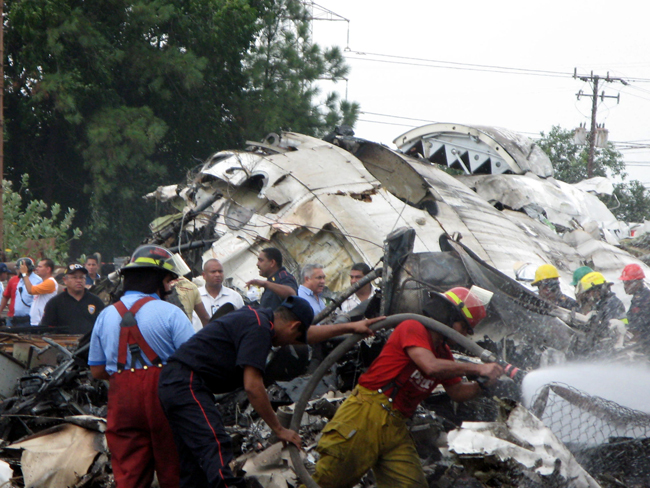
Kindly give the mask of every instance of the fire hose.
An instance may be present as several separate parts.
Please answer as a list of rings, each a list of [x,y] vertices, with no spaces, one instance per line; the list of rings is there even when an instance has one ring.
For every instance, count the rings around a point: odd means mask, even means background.
[[[430,318],[416,314],[407,313],[394,315],[374,324],[370,328],[375,332],[382,329],[394,327],[406,320],[417,320],[430,330],[439,333],[462,347],[485,363],[496,362],[504,368],[506,375],[516,381],[521,381],[526,373],[519,369],[497,358],[492,352],[488,351],[450,327]],[[354,334],[346,339],[327,356],[315,371],[306,386],[300,398],[296,403],[290,425],[290,429],[298,432],[304,412],[311,396],[326,372],[352,348],[357,342],[366,336],[360,334]],[[289,450],[294,468],[300,479],[308,488],[320,488],[309,474],[300,457],[300,450],[295,446],[289,443]]]

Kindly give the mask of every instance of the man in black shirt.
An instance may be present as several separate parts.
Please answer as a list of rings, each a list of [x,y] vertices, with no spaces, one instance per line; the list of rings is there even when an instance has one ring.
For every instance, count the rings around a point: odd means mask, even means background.
[[[69,264],[63,279],[66,289],[61,293],[49,300],[45,307],[44,313],[40,325],[56,328],[56,333],[75,334],[84,334],[91,331],[97,317],[104,307],[103,301],[97,296],[87,291],[85,287],[87,271],[82,264]]]
[[[384,317],[351,323],[309,327],[314,317],[313,310],[307,301],[296,296],[289,296],[277,310],[244,307],[211,322],[181,346],[171,357],[161,373],[159,384],[160,399],[173,431],[181,463],[181,488],[226,486],[243,486],[243,480],[236,477],[228,465],[233,457],[230,438],[224,428],[213,394],[229,392],[243,386],[252,406],[280,440],[302,446],[299,434],[281,425],[269,401],[263,379],[267,356],[273,346],[319,342],[346,333],[359,333],[372,334],[368,326]]]
[[[267,278],[267,280],[254,279],[247,282],[246,287],[255,286],[265,288],[260,301],[260,308],[269,308],[274,310],[288,297],[297,294],[298,289],[298,285],[294,277],[282,266],[283,260],[281,252],[276,248],[266,248],[261,251],[258,257],[257,265],[260,276]]]

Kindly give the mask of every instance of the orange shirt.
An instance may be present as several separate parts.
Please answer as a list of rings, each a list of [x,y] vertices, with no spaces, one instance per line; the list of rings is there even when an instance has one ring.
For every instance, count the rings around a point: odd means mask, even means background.
[[[56,291],[56,282],[52,279],[48,278],[41,283],[32,286],[31,291],[31,295],[43,295],[53,293]]]

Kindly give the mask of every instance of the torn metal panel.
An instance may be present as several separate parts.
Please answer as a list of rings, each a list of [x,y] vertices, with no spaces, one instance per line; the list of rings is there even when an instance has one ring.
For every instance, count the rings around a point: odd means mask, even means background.
[[[496,209],[483,198],[455,178],[431,165],[400,154],[378,144],[367,142],[362,145],[376,146],[374,152],[364,151],[359,153],[367,167],[384,185],[388,183],[382,179],[383,175],[390,179],[390,172],[379,173],[376,168],[388,167],[392,172],[399,168],[397,161],[403,167],[402,171],[415,171],[421,178],[421,183],[427,185],[436,206],[435,219],[448,235],[459,233],[463,236],[463,242],[475,251],[480,257],[510,276],[514,276],[512,269],[513,262],[543,262],[547,259],[543,246],[551,247],[534,236],[521,232],[520,222],[514,223],[508,215]],[[421,230],[415,226],[418,236]],[[405,195],[397,194],[400,199]],[[429,213],[430,208],[422,213]]]
[[[21,458],[21,466],[26,486],[32,487],[55,488],[66,486],[72,486],[79,482],[88,471],[99,454],[107,452],[105,438],[102,433],[71,424],[62,424],[29,437],[21,441],[12,444],[6,448],[23,450]]]
[[[283,448],[282,443],[275,443],[270,447],[257,455],[249,456],[242,469],[245,471],[247,476],[254,476],[261,485],[265,488],[284,488],[298,485],[298,478],[293,470],[290,455],[287,449]]]
[[[603,177],[595,177],[586,179],[572,185],[576,188],[584,192],[587,192],[595,194],[612,195],[614,190],[613,182],[609,178]]]
[[[425,126],[406,132],[393,141],[402,153],[419,156],[431,162],[462,170],[466,174],[500,174],[509,173],[520,174],[531,172],[544,177],[553,176],[552,165],[548,157],[533,141],[518,133],[501,128],[480,126],[468,126],[461,124],[439,123]]]
[[[504,422],[464,422],[461,428],[448,433],[449,450],[469,465],[477,458],[491,457],[501,463],[500,469],[504,471],[515,471],[510,467],[512,462],[518,464],[523,471],[531,471],[539,475],[542,486],[546,486],[543,481],[564,482],[568,486],[579,488],[596,488],[600,486],[582,467],[570,452],[543,423],[522,406],[518,405],[510,413]]]
[[[25,369],[24,365],[0,349],[0,397],[5,398],[11,397],[15,390],[18,379],[25,373]]]
[[[503,175],[475,176],[467,178],[460,177],[461,181],[465,182],[476,190],[477,194],[492,204],[498,203],[513,210],[522,210],[531,205],[536,205],[542,207],[549,221],[555,225],[568,229],[573,229],[586,226],[590,222],[596,222],[600,228],[606,228],[612,224],[616,223],[616,219],[603,202],[594,195],[577,189],[576,186],[552,179],[543,179],[530,174],[524,176],[516,175]]]
[[[601,248],[599,224],[594,220],[585,224],[598,246],[580,241],[580,248],[537,219],[523,213],[497,209],[483,196],[429,162],[415,159],[376,143],[355,139],[350,152],[324,141],[293,133],[282,133],[269,143],[279,151],[260,146],[255,152],[229,151],[218,153],[205,164],[197,179],[178,193],[186,200],[185,214],[214,194],[222,195],[198,218],[185,222],[183,238],[210,239],[214,241],[202,259],[220,258],[231,285],[243,291],[245,282],[257,277],[256,256],[263,247],[274,246],[282,250],[288,269],[295,274],[308,262],[324,263],[330,289],[337,292],[347,287],[347,270],[352,263],[362,261],[374,266],[382,256],[384,237],[398,227],[410,227],[416,230],[415,252],[439,252],[438,237],[443,234],[462,233],[464,243],[487,263],[514,279],[513,265],[518,262],[535,264],[552,263],[560,270],[566,294],[573,294],[569,286],[572,270],[586,263],[614,270],[627,255],[609,261],[611,247]],[[519,195],[539,187],[557,219],[567,225],[572,217],[584,222],[584,215],[575,215],[572,201],[564,192],[583,203],[595,198],[571,186],[537,178],[512,175],[467,176],[473,182],[491,178]],[[597,215],[603,222],[612,216],[606,209]]]

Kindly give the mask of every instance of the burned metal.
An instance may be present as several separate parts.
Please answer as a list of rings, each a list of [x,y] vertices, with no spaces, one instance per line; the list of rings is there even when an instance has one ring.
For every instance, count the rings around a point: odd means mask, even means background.
[[[30,368],[23,367],[21,375],[16,378],[11,394],[0,401],[0,457],[11,465],[16,473],[22,473],[26,484],[35,483],[39,486],[63,486],[57,482],[65,479],[67,487],[72,479],[75,486],[102,488],[112,486],[112,477],[107,449],[103,447],[98,450],[94,448],[105,444],[104,437],[108,383],[103,381],[94,380],[90,374],[85,355],[88,346],[74,346],[70,349],[47,337],[42,337],[38,342],[47,344],[51,351],[56,351],[56,360],[48,364],[38,364]],[[80,449],[67,467],[56,458],[57,444],[62,442],[69,451]],[[46,465],[44,461],[49,444],[53,445],[52,464]],[[28,452],[33,452],[39,462],[33,463]],[[22,462],[15,457],[22,452]],[[80,462],[85,468],[81,469],[75,462]]]

